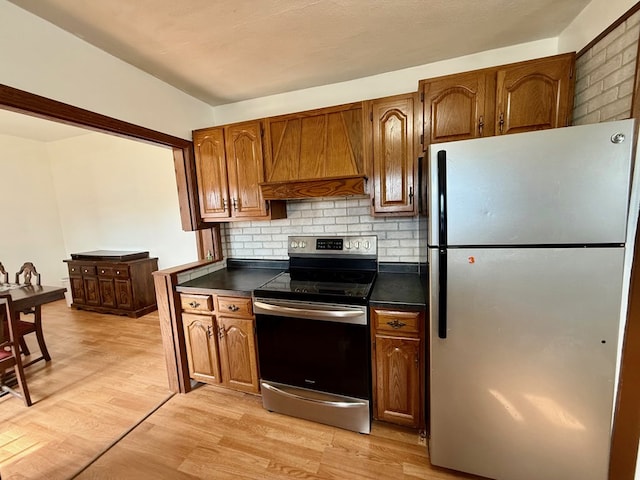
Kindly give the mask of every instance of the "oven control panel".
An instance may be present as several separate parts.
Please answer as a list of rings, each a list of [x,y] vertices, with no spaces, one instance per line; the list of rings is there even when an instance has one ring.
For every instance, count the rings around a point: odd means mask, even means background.
[[[339,237],[325,236],[292,236],[288,237],[288,252],[290,256],[294,256],[302,254],[311,254],[320,256],[351,255],[363,255],[377,257],[377,236],[373,235],[366,236],[343,236]]]

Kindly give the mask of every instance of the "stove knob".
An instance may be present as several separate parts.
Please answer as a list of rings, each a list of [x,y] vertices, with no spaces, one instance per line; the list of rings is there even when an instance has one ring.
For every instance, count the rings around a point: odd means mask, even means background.
[[[301,241],[300,243],[300,247],[302,248],[306,248],[306,243],[305,241]]]
[[[357,241],[355,243],[355,248],[356,250],[360,248],[360,243],[361,242]]]
[[[369,250],[371,246],[369,241],[365,241],[363,244],[363,248],[366,250]]]
[[[345,247],[348,250],[352,248],[352,246],[351,241],[347,241]]]
[[[297,248],[298,248],[299,245],[297,241],[293,241],[290,243],[290,247],[294,249]]]

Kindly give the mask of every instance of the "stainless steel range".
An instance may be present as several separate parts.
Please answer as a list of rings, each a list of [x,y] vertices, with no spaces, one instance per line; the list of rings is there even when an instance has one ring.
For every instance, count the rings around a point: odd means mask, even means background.
[[[377,271],[377,236],[320,237],[289,237],[289,270],[254,291],[254,310],[256,317],[259,360],[263,406],[268,410],[316,421],[364,433],[370,433],[371,419],[370,339],[367,304]]]

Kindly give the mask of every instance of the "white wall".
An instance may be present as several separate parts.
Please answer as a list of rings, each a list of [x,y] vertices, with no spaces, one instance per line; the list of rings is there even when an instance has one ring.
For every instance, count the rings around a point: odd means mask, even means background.
[[[25,261],[32,261],[41,275],[43,283],[58,285],[65,269],[62,260],[65,256],[64,240],[55,198],[55,190],[49,161],[44,143],[7,136],[0,134],[0,195],[2,206],[0,244],[0,260],[10,275],[9,280],[13,283],[15,274]]]
[[[108,135],[90,133],[79,137],[47,143],[46,148],[50,157],[58,207],[66,254],[96,250],[144,250],[159,258],[159,269],[191,262],[197,259],[195,232],[182,232],[172,153],[170,149]]]
[[[561,51],[579,51],[612,24],[626,12],[637,3],[637,0],[592,0],[565,30],[558,36],[558,46]]]
[[[181,228],[172,154],[170,149],[97,133],[89,133],[75,138],[47,143],[0,135],[0,184],[2,188],[3,209],[0,242],[0,260],[11,275],[10,280],[25,261],[33,261],[41,275],[44,283],[58,285],[62,277],[68,276],[65,260],[72,253],[96,250],[144,250],[159,258],[159,269],[197,260],[195,232],[183,232]]]
[[[0,83],[162,132],[186,139],[191,139],[191,130],[213,124],[212,110],[210,106],[188,95],[112,56],[5,0],[0,0]]]

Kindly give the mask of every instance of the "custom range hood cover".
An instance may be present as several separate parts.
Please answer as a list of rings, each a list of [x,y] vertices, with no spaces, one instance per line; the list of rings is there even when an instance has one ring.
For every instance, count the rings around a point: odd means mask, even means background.
[[[277,200],[316,197],[360,195],[365,194],[364,131],[363,102],[355,103],[268,118],[265,122],[265,182],[259,183],[264,200]]]

